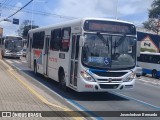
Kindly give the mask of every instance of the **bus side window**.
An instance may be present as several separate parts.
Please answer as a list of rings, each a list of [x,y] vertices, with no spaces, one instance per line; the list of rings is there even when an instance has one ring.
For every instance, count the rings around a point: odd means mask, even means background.
[[[44,32],[40,32],[39,37],[40,42],[39,47],[41,49],[43,49],[44,44],[44,40],[45,32],[43,31]]]
[[[71,28],[69,27],[65,28],[62,29],[62,33],[61,46],[61,51],[67,52],[69,50],[70,36],[71,32]]]
[[[32,48],[39,49],[43,49],[44,41],[45,32],[43,31],[41,32],[37,32],[33,34],[33,41]]]
[[[61,29],[56,29],[51,31],[51,35],[50,48],[52,50],[56,50],[57,52],[60,48],[61,32]]]

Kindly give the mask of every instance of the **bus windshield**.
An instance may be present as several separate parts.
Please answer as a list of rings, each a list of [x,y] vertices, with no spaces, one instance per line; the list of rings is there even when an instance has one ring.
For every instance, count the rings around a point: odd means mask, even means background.
[[[135,37],[130,37],[125,35],[121,36],[111,35],[107,35],[89,34],[85,34],[85,41],[82,52],[82,63],[87,66],[89,67],[109,69],[125,69],[130,68],[135,66],[136,62],[136,41]]]
[[[6,40],[5,43],[5,49],[17,52],[21,50],[22,50],[23,46],[23,44],[22,40]]]

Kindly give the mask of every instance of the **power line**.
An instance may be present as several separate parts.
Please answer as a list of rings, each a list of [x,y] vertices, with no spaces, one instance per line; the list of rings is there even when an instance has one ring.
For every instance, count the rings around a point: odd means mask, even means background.
[[[41,11],[38,11],[34,10],[33,13],[31,9],[26,9],[21,12],[23,12],[29,13],[33,14],[31,13],[45,16],[52,16],[61,18],[70,19],[76,19],[76,17],[66,16],[52,13],[45,12]],[[18,8],[20,7],[16,7],[12,5],[5,5],[4,9],[5,8],[9,10],[12,9],[13,10],[17,8]]]
[[[27,4],[22,7],[14,13],[5,19],[8,19],[16,14],[20,11],[27,6],[32,2],[34,1],[32,0],[30,0]]]

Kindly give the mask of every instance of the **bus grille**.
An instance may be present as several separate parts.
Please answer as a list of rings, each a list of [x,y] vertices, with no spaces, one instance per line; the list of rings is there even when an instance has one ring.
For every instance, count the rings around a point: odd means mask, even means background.
[[[100,87],[103,89],[114,89],[118,88],[119,84],[100,84]]]
[[[101,72],[97,71],[93,71],[91,72],[99,76],[108,77],[120,77],[126,74],[128,72]]]
[[[111,79],[111,81],[108,80],[110,79],[97,79],[97,81],[102,82],[121,82],[123,80],[121,79]]]

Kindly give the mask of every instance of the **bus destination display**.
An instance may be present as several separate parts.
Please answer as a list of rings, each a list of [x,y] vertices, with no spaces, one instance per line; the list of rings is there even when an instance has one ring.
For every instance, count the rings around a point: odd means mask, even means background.
[[[99,21],[91,20],[89,21],[90,20],[86,21],[84,25],[84,29],[85,31],[104,32],[116,34],[127,34],[132,35],[136,34],[136,30],[134,25],[125,23],[111,22],[112,21],[107,22],[109,21],[105,22],[107,21]]]

